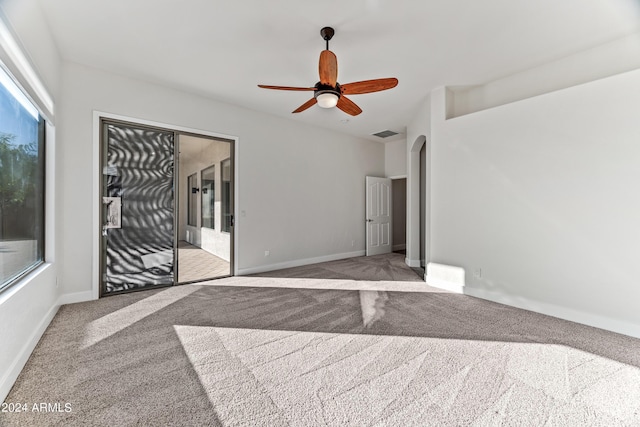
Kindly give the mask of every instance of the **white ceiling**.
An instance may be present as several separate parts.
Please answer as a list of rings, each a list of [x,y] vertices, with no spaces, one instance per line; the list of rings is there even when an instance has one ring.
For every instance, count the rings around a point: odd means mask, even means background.
[[[640,6],[638,0],[334,0],[242,0],[119,0],[101,1],[79,0],[39,0],[61,54],[67,60],[150,81],[263,112],[379,141],[369,134],[386,129],[404,131],[421,101],[436,87],[444,85],[477,85],[542,64],[640,30]],[[337,31],[329,46],[338,58],[339,70],[338,81],[342,83],[384,77],[397,77],[400,85],[388,91],[351,97],[365,112],[354,118],[335,109],[324,110],[316,106],[300,114],[292,115],[292,111],[311,97],[312,92],[289,92],[258,89],[257,84],[312,86],[318,81],[318,57],[325,44],[318,31],[325,26],[332,26]]]

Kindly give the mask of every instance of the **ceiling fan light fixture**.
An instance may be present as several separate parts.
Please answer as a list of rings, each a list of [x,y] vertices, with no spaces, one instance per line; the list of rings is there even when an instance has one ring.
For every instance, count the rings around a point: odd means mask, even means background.
[[[320,107],[325,108],[332,108],[336,106],[339,98],[337,94],[333,92],[327,91],[328,92],[318,93],[316,99]]]

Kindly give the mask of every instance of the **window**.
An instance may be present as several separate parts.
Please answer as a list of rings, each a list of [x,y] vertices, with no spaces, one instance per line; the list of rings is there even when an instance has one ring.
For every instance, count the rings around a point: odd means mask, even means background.
[[[0,67],[0,290],[4,289],[44,261],[44,145],[45,123],[38,111],[6,72]]]
[[[201,180],[202,186],[201,191],[202,203],[201,207],[202,213],[202,227],[213,229],[215,228],[214,224],[215,214],[214,216],[215,202],[215,168],[213,165],[202,171]]]
[[[197,186],[197,174],[193,174],[187,177],[187,195],[188,199],[187,208],[187,222],[189,226],[197,226],[197,193],[199,190]]]
[[[230,159],[227,159],[222,162],[222,215],[223,219],[222,226],[222,231],[226,232],[230,232],[231,228],[232,219],[231,202],[231,166]]]

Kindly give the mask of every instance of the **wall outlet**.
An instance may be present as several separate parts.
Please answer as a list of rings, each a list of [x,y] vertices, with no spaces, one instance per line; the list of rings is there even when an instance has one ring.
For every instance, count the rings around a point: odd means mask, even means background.
[[[351,246],[354,247],[355,245],[355,240],[352,240],[351,242]]]
[[[270,256],[270,252],[269,250],[265,250],[264,252],[264,256],[266,257]]]
[[[482,272],[481,268],[476,268],[474,271],[474,276],[477,280],[478,279],[482,278]]]

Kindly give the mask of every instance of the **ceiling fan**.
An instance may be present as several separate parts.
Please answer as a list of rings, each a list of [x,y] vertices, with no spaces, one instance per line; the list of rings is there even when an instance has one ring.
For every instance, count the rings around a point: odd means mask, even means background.
[[[314,91],[314,97],[309,100],[292,112],[299,113],[309,108],[317,103],[321,108],[329,108],[336,107],[344,112],[353,116],[359,115],[363,111],[352,101],[344,96],[376,92],[394,88],[398,83],[397,78],[386,78],[354,82],[341,85],[337,81],[337,59],[335,54],[329,50],[329,43],[335,32],[332,27],[325,27],[319,32],[326,42],[326,50],[322,51],[319,60],[319,71],[320,81],[313,87],[297,87],[262,85],[257,85],[261,88],[294,91]]]

